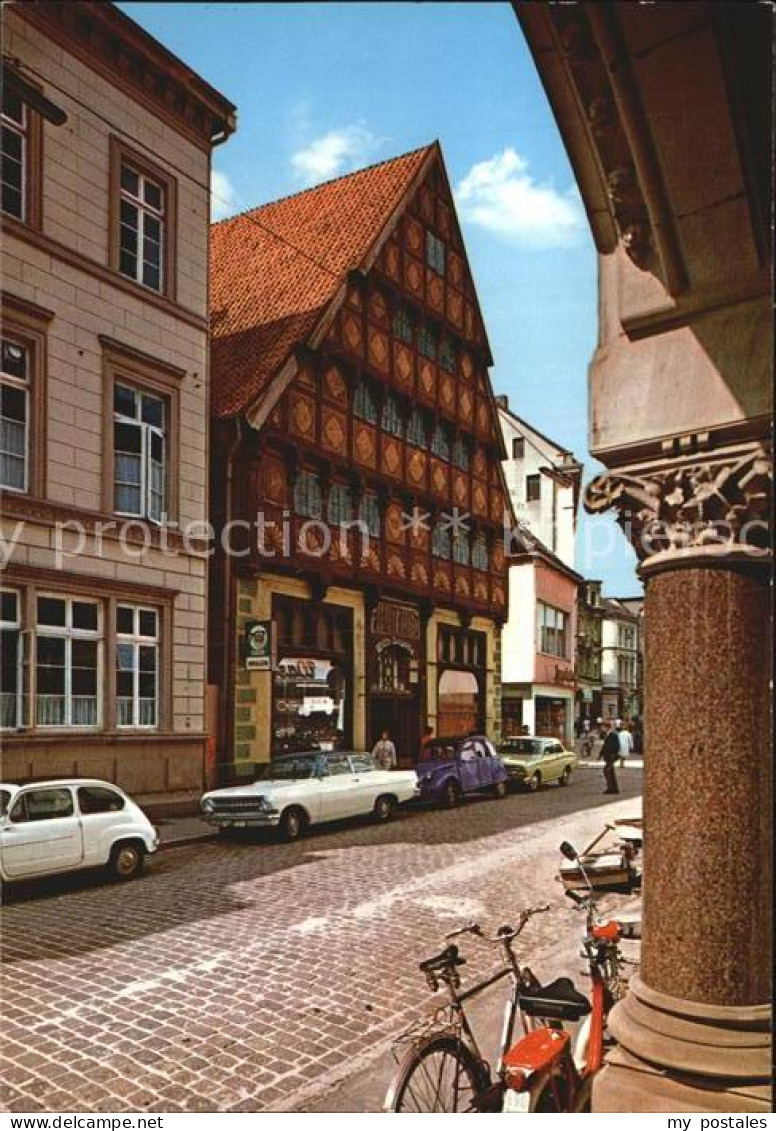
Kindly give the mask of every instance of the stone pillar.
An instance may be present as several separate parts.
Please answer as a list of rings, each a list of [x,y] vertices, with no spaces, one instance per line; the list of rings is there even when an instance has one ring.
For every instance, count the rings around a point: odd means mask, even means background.
[[[626,998],[613,1011],[609,1025],[618,1044],[594,1086],[593,1111],[770,1111],[771,890],[770,561],[767,545],[771,463],[759,445],[675,461],[660,468],[635,468],[611,473],[590,484],[588,510],[616,506],[638,552],[646,588],[646,704],[644,896],[641,968]]]

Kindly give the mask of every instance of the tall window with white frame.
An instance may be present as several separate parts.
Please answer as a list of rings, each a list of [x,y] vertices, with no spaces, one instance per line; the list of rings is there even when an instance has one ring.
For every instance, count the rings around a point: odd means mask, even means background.
[[[52,595],[38,595],[35,642],[35,695],[36,703],[35,720],[38,727],[97,727],[101,724],[102,708],[100,691],[102,658],[101,609],[99,602]]]
[[[29,352],[27,347],[3,335],[2,342],[2,371],[0,375],[0,488],[23,492],[28,490],[29,436],[28,428],[29,416]]]
[[[159,615],[156,609],[120,604],[116,610],[116,724],[118,728],[155,728],[159,724]]]
[[[119,232],[118,267],[122,274],[155,291],[162,292],[165,286],[164,272],[165,210],[165,188],[160,182],[146,175],[126,160],[122,158],[120,175]]]
[[[116,382],[114,389],[114,509],[118,514],[149,519],[156,523],[163,523],[166,511],[167,447],[166,424],[167,412],[164,398],[121,382]]]
[[[537,601],[538,641],[538,648],[541,653],[564,659],[568,658],[567,631],[568,618],[566,612]]]
[[[3,213],[21,220],[26,220],[26,187],[28,132],[28,109],[18,94],[11,89],[9,84],[4,84],[2,99],[2,181],[1,204]]]
[[[0,729],[15,729],[23,725],[23,686],[22,647],[23,641],[19,592],[12,590],[4,590],[0,595],[0,649],[1,655],[0,678]]]

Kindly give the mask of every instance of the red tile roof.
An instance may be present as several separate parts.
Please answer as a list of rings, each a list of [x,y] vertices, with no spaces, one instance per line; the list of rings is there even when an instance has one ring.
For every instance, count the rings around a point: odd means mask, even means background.
[[[250,406],[268,385],[297,345],[306,341],[330,305],[350,271],[361,265],[428,157],[438,147],[434,144],[211,225],[210,307],[211,315],[211,410],[215,416],[231,416]]]

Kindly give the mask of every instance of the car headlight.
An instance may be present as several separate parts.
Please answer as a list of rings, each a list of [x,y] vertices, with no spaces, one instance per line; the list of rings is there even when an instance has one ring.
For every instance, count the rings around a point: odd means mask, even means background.
[[[202,800],[201,806],[204,812],[211,812],[214,810],[215,804],[213,799],[209,797]]]
[[[269,800],[265,797],[262,796],[257,799],[257,807],[260,812],[269,812],[273,810],[273,807]]]

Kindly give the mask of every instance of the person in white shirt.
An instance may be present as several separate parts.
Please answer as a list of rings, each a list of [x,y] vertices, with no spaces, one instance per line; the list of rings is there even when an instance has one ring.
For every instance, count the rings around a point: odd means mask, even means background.
[[[617,732],[620,748],[620,766],[623,767],[625,762],[625,758],[633,753],[633,737],[630,732],[624,726],[621,720],[617,720],[616,724]]]
[[[391,770],[395,768],[397,759],[395,746],[391,739],[388,731],[384,729],[380,738],[372,750],[372,755],[376,764],[380,769],[387,770]]]

